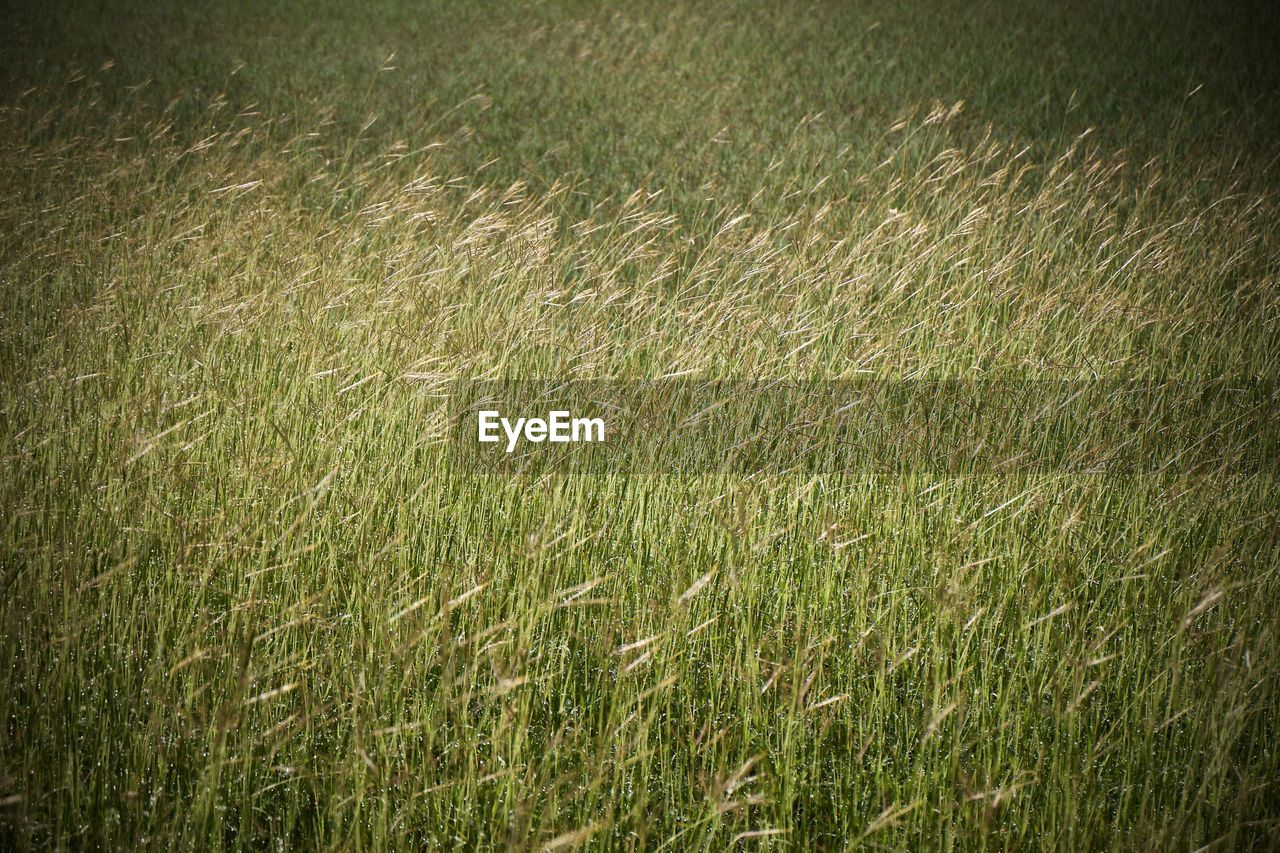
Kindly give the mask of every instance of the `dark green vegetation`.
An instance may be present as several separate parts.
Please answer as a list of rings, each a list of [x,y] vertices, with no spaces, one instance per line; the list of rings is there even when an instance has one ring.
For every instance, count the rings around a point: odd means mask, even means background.
[[[22,847],[474,846],[1054,848],[1267,848],[1280,842],[1278,509],[1275,477],[1223,458],[1112,477],[1026,469],[822,477],[624,472],[530,479],[454,466],[441,448],[439,385],[456,376],[1141,379],[1278,378],[1277,33],[1264,11],[1157,3],[588,4],[104,4],[5,9],[0,117],[0,719],[0,843]]]

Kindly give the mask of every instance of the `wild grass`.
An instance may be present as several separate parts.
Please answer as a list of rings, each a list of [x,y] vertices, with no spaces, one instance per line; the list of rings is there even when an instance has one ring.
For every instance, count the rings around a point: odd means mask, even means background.
[[[1042,468],[822,476],[630,470],[534,479],[457,464],[446,450],[438,390],[456,379],[649,379],[1276,380],[1277,254],[1273,73],[1256,65],[1263,40],[1201,11],[1139,6],[1074,18],[982,5],[958,19],[935,5],[612,9],[567,3],[521,8],[227,9],[122,7],[112,15],[19,15],[0,120],[1,563],[0,836],[15,847],[521,847],[1266,848],[1279,842],[1277,492],[1272,472],[1221,464],[1093,476]]]

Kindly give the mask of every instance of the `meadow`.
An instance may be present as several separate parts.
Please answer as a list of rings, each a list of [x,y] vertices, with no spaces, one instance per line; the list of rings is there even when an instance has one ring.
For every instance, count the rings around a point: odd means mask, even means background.
[[[103,2],[4,5],[0,74],[0,845],[7,848],[358,849],[1273,849],[1280,844],[1280,508],[1272,420],[1198,388],[1243,384],[1272,407],[1280,358],[1280,69],[1273,56],[1280,26],[1264,5],[1157,2],[580,2]],[[980,389],[1007,383],[1177,382],[1187,405],[1092,429],[1095,440],[1179,439],[1196,450],[1101,472],[1062,464],[1074,447],[1041,441],[1038,465],[956,455],[946,463],[806,469],[801,454],[734,468],[664,464],[529,470],[481,467],[451,452],[446,396],[460,382],[664,381],[722,381],[741,406],[757,400],[742,382],[872,382],[904,393],[920,380]]]

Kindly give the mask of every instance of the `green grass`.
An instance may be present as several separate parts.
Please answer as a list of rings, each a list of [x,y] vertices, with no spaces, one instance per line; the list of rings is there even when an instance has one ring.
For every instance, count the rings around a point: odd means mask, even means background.
[[[1276,381],[1280,365],[1276,30],[1265,10],[1155,3],[584,4],[108,4],[7,9],[0,79],[0,718],[0,842],[16,847],[661,848],[1265,849],[1279,845],[1280,501],[1272,471],[1225,457],[1097,476],[1044,466],[827,473],[597,469],[537,477],[460,463],[442,437],[439,385],[460,378],[636,380],[675,374],[711,379]],[[1224,406],[1181,426],[1229,432],[1238,413]],[[1264,425],[1242,439],[1270,449],[1277,436]]]

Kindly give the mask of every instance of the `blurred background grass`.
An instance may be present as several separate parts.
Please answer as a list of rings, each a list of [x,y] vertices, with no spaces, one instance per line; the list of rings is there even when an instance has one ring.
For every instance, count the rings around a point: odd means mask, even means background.
[[[1247,159],[1258,181],[1273,179],[1280,75],[1273,55],[1280,28],[1264,3],[1145,3],[805,3],[784,8],[762,3],[688,4],[510,3],[96,3],[9,4],[5,58],[8,91],[49,84],[113,61],[98,93],[106,108],[133,96],[132,87],[144,83],[154,99],[225,92],[236,104],[256,103],[269,116],[328,114],[351,135],[373,114],[379,121],[364,134],[372,143],[420,134],[429,121],[441,132],[468,126],[475,137],[452,151],[451,172],[472,172],[496,157],[487,174],[498,185],[522,178],[537,185],[580,175],[599,199],[642,185],[690,195],[708,179],[739,202],[755,191],[771,158],[798,146],[838,183],[854,149],[878,147],[883,129],[909,110],[934,102],[966,102],[965,127],[1056,152],[1088,127],[1138,162],[1162,154],[1193,175],[1209,161]],[[821,116],[807,134],[794,133],[799,122]]]

